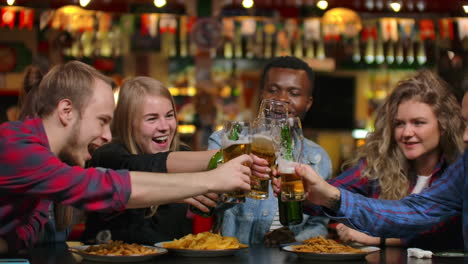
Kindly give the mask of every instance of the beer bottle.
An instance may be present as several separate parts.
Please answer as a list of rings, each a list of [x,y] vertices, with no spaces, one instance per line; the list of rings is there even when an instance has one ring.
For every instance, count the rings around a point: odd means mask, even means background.
[[[224,163],[223,162],[223,158],[221,150],[220,150],[214,154],[210,160],[208,165],[207,169],[210,170],[217,168],[218,164]],[[204,212],[192,205],[190,205],[190,211],[191,211],[196,214],[203,217],[208,218],[212,216],[214,212],[215,207],[210,208],[210,211],[208,212]]]
[[[303,219],[302,201],[291,201],[285,202],[281,201],[281,198],[278,198],[278,208],[279,212],[280,222],[283,226],[296,225],[301,223]]]

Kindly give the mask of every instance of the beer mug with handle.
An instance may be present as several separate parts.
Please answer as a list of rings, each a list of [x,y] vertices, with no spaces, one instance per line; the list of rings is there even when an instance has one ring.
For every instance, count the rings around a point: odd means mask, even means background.
[[[301,201],[305,199],[304,187],[300,176],[296,175],[295,168],[301,161],[303,146],[303,133],[300,119],[297,117],[288,117],[290,118],[279,119],[278,123],[281,130],[281,136],[279,151],[277,155],[278,172],[281,177],[281,201]]]

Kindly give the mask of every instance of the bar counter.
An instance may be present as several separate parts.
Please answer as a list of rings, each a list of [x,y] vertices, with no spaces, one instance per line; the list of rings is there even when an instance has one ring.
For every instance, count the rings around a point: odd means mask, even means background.
[[[150,261],[138,262],[134,262],[139,264],[160,263],[160,264],[167,263],[175,264],[184,263],[198,263],[202,264],[219,263],[225,264],[238,263],[266,264],[287,263],[329,263],[329,261],[304,259],[298,257],[293,253],[286,252],[277,248],[268,248],[261,246],[256,246],[242,251],[232,256],[216,257],[190,257],[176,256],[169,253],[152,258]],[[29,260],[31,264],[101,264],[106,262],[93,262],[81,259],[81,257],[69,252],[65,244],[61,245],[42,247],[38,247],[21,254],[0,255],[0,259],[5,258],[25,258]],[[366,258],[358,261],[334,261],[331,263],[372,263],[370,264],[385,263],[397,264],[399,263],[418,264],[445,263],[443,264],[458,263],[468,263],[468,257],[434,257],[430,259],[407,258],[406,248],[397,248],[389,247],[377,252],[367,255]]]

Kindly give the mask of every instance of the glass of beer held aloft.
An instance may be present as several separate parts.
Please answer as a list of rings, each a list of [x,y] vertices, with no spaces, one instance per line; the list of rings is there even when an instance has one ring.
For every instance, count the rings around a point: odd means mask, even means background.
[[[251,148],[251,138],[250,123],[242,121],[224,121],[223,128],[221,144],[222,153],[224,162],[227,162],[235,158],[244,154],[250,154]],[[241,203],[245,202],[245,191],[235,191],[223,195],[223,202],[228,203]]]
[[[289,104],[288,102],[280,101],[272,99],[263,99],[261,102],[258,115],[259,117],[272,118],[279,119],[288,117],[288,112]]]
[[[269,167],[272,168],[275,166],[276,158],[276,152],[278,148],[277,143],[279,139],[279,130],[276,123],[276,119],[271,118],[259,117],[252,122],[252,134],[251,153],[268,161]],[[251,176],[251,190],[247,196],[251,198],[261,200],[267,199],[269,195],[269,179],[268,179]]]
[[[278,120],[279,127],[281,130],[280,150],[277,154],[277,162],[279,175],[281,176],[281,201],[301,201],[305,199],[305,195],[304,188],[301,177],[295,173],[295,167],[301,162],[303,146],[303,136],[301,123],[298,117],[287,118]]]

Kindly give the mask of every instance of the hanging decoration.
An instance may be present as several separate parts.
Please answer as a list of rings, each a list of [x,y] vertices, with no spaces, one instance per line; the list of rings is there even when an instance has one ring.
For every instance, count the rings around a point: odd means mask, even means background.
[[[420,27],[421,39],[424,40],[428,39],[435,40],[435,35],[434,24],[433,20],[429,19],[423,19],[419,21],[420,25]]]
[[[143,36],[145,36],[149,34],[150,20],[150,14],[143,14],[141,15],[141,19],[140,34]]]
[[[40,16],[39,23],[39,28],[40,30],[44,30],[51,22],[54,16],[55,12],[54,10],[45,10],[47,11],[42,12]]]
[[[394,18],[382,18],[379,20],[381,29],[382,37],[383,41],[390,41],[388,40],[397,41],[398,39],[398,35],[397,20]]]
[[[3,27],[8,27],[11,29],[15,28],[14,27],[16,15],[16,7],[3,7],[1,10],[1,21],[0,26]]]
[[[27,28],[32,31],[34,19],[34,9],[24,8],[20,10],[20,12],[19,29],[26,28]]]
[[[460,40],[464,40],[467,36],[468,38],[468,18],[457,18],[458,27],[459,37]]]
[[[372,19],[373,20],[367,20],[363,22],[363,28],[361,32],[361,37],[362,41],[368,41],[369,39],[376,40],[377,38],[377,21]]]
[[[415,20],[413,19],[403,18],[405,19],[398,19],[398,26],[399,30],[398,31],[401,39],[404,41],[408,40],[413,38],[415,33]]]
[[[439,20],[439,38],[442,39],[448,39],[453,40],[454,38],[454,32],[453,23],[453,19],[449,18],[444,18]]]

